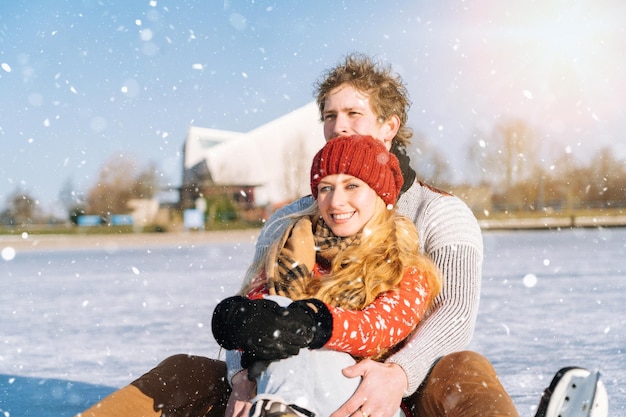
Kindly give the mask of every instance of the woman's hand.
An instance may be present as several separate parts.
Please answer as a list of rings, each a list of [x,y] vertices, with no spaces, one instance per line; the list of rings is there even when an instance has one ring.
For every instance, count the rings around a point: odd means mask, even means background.
[[[251,400],[256,394],[256,381],[249,381],[247,374],[247,370],[244,369],[233,377],[232,382],[232,391],[228,401],[225,413],[225,417],[247,417],[252,404]]]
[[[250,299],[240,296],[233,296],[222,300],[215,308],[212,319],[212,332],[218,344],[226,349],[233,350],[240,349],[248,354],[247,359],[251,361],[272,361],[286,358],[298,354],[300,349],[308,346],[313,338],[312,330],[289,315],[287,310],[270,299]],[[243,362],[242,366],[247,367]]]
[[[362,379],[357,389],[350,399],[329,417],[391,417],[399,408],[404,394],[408,386],[408,382],[405,372],[399,365],[391,363],[380,363],[369,359],[365,359],[354,365],[343,369],[343,374],[348,378],[362,377]]]

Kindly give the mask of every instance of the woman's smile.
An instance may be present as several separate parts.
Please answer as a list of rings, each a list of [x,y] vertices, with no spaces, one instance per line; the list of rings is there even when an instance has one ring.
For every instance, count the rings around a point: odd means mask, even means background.
[[[348,220],[352,218],[352,217],[355,213],[355,211],[351,211],[353,212],[343,213],[335,213],[331,214],[332,218],[337,222],[343,222]]]

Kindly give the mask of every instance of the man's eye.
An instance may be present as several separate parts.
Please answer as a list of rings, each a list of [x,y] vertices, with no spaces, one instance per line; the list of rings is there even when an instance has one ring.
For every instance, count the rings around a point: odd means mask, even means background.
[[[350,183],[352,184],[348,184],[346,188],[350,189],[354,189],[359,187],[359,185],[358,184],[354,184]]]
[[[318,192],[327,192],[331,191],[332,187],[330,186],[323,186],[322,188],[321,186]]]

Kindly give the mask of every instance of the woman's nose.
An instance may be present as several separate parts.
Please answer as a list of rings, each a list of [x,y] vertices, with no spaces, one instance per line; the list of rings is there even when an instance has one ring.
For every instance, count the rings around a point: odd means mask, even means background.
[[[336,188],[332,193],[330,202],[331,207],[340,207],[344,205],[346,201],[346,194],[342,189],[338,189]]]

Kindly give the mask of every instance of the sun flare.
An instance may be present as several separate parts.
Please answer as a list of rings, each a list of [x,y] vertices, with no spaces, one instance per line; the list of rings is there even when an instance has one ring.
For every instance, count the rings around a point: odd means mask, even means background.
[[[625,68],[623,54],[625,36],[618,12],[602,3],[589,1],[572,3],[557,0],[525,3],[525,7],[507,11],[508,18],[496,24],[497,28],[487,39],[487,47],[491,58],[489,86],[492,90],[492,98],[500,102],[503,113],[522,114],[552,131],[564,131],[565,127],[572,129],[584,130],[585,126],[615,118],[619,111],[615,91],[626,86],[623,74]]]

